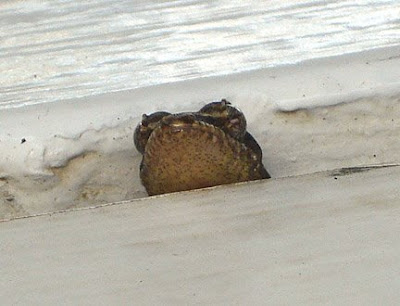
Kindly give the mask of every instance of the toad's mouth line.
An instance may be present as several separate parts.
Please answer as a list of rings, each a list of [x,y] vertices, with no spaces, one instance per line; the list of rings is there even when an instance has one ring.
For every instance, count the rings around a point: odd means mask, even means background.
[[[224,133],[222,134],[229,135],[226,133],[221,129],[211,124],[205,122],[199,121],[197,121],[189,123],[180,121],[175,121],[177,122],[171,122],[162,126],[162,129],[169,129],[173,132],[179,132],[184,130],[195,129],[201,127],[206,127],[210,128],[210,131],[215,131],[215,129],[219,129],[219,130]]]

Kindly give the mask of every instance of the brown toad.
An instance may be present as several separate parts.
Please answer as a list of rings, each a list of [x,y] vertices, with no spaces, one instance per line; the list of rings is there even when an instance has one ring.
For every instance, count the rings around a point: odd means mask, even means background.
[[[246,130],[246,120],[243,114],[226,100],[219,102],[213,102],[206,105],[197,112],[171,114],[167,112],[157,112],[150,115],[143,115],[142,122],[136,127],[134,135],[135,146],[143,156],[140,168],[140,177],[149,195],[153,195],[201,188],[224,184],[270,178],[262,163],[262,151],[255,139]]]

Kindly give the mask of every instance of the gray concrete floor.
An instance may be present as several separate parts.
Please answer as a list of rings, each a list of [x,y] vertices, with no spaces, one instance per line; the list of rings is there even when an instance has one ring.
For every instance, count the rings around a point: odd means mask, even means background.
[[[0,222],[1,270],[0,291],[2,305],[86,305],[223,304],[230,305],[301,304],[392,305],[400,300],[400,220],[400,190],[398,184],[400,177],[400,167],[345,170],[234,185],[136,200],[94,208],[48,214]]]

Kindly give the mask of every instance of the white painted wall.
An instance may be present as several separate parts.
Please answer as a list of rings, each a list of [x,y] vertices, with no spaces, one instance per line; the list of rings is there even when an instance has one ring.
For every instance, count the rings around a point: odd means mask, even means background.
[[[399,299],[399,195],[400,69],[400,6],[398,1],[268,1],[268,5],[258,1],[153,1],[22,1],[13,0],[0,2],[0,200],[0,264],[1,270],[0,299],[3,304],[24,305],[85,304],[256,304],[321,304],[360,305],[395,304]],[[146,196],[138,178],[139,155],[133,148],[132,133],[142,114],[164,109],[175,112],[197,110],[205,103],[226,97],[245,112],[252,133],[263,148],[265,165],[274,178],[270,180],[112,203]],[[337,168],[380,164],[371,170],[367,168],[298,175]]]

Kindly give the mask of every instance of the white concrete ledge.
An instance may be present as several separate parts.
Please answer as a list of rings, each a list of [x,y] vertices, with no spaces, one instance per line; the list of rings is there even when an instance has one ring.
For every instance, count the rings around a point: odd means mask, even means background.
[[[2,277],[0,288],[2,303],[10,305],[27,304],[115,305],[122,304],[150,305],[159,304],[204,304],[249,305],[304,304],[390,305],[400,300],[400,260],[399,216],[400,212],[400,168],[395,166],[375,169],[364,168],[225,186],[196,191],[142,199],[95,208],[25,218],[0,223],[0,237]]]

